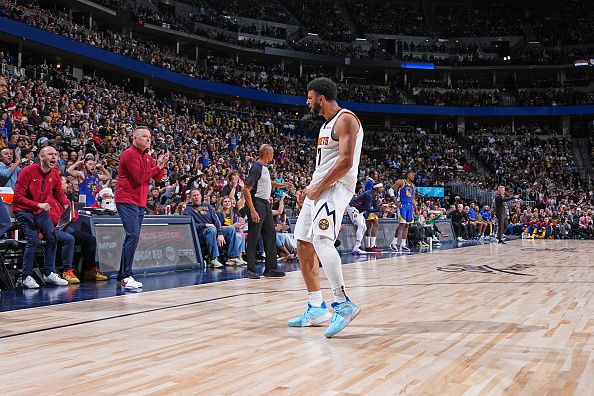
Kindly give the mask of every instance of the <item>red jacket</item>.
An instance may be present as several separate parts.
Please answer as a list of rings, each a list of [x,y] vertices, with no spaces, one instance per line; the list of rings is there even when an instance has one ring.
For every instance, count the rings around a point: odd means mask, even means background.
[[[50,203],[52,196],[62,205],[69,205],[70,202],[62,190],[60,175],[56,169],[52,169],[47,174],[43,174],[39,164],[32,164],[22,169],[19,174],[17,180],[14,193],[13,212],[22,211],[26,211],[35,214],[41,213],[44,210],[37,207],[38,203]]]
[[[150,154],[141,152],[136,146],[133,145],[121,154],[118,169],[118,182],[115,194],[115,202],[133,204],[142,207],[146,207],[149,183],[151,178],[158,182],[165,174],[165,170],[158,167]]]

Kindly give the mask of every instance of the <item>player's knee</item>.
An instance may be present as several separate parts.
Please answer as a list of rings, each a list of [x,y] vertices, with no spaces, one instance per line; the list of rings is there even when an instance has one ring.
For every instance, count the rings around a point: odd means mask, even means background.
[[[334,243],[333,239],[329,237],[321,235],[314,235],[313,240],[313,245],[316,252],[320,255],[320,253],[325,252],[331,250],[335,250]]]

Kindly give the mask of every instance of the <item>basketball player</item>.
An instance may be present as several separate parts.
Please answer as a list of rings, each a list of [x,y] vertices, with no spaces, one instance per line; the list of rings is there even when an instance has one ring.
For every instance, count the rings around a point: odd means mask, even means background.
[[[320,130],[317,145],[316,167],[310,185],[297,197],[302,206],[294,231],[301,270],[308,292],[308,307],[301,316],[288,321],[288,325],[292,327],[318,326],[332,318],[324,336],[330,338],[345,328],[360,313],[360,308],[349,300],[345,293],[345,287],[341,265],[341,258],[334,245],[339,232],[343,215],[355,190],[363,138],[363,130],[359,119],[350,111],[339,107],[336,101],[337,89],[336,85],[332,80],[323,77],[312,80],[307,87],[307,104],[314,115],[324,117],[325,121]],[[323,267],[333,292],[334,301],[331,305],[335,313],[331,316],[323,299],[320,287],[318,259]]]
[[[409,169],[406,174],[406,178],[397,181],[388,192],[396,204],[399,208],[399,224],[396,229],[395,235],[390,246],[391,249],[398,252],[411,252],[407,244],[408,229],[410,224],[414,223],[414,216],[416,209],[415,195],[416,191],[414,184],[415,172]],[[398,191],[398,199],[395,198],[395,191]]]
[[[356,228],[356,242],[352,253],[358,255],[381,252],[382,250],[376,247],[376,239],[379,226],[379,222],[377,214],[380,210],[380,207],[378,199],[383,190],[383,184],[379,183],[372,186],[372,190],[369,190],[352,199],[346,211]],[[361,249],[361,245],[364,235],[369,235],[365,237],[367,238],[366,250]],[[367,215],[367,221],[364,220]],[[369,228],[366,223],[370,225]]]

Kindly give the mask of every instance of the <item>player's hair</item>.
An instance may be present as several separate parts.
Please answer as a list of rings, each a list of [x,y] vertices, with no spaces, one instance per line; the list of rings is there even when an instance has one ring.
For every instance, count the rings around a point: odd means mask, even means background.
[[[313,80],[308,83],[307,87],[307,91],[314,91],[320,95],[322,95],[328,100],[336,100],[337,96],[337,87],[335,83],[330,79],[326,77],[321,77]]]

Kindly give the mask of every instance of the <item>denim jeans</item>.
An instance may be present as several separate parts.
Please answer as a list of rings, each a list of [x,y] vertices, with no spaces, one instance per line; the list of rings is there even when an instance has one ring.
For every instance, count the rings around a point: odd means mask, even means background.
[[[44,211],[36,215],[25,211],[17,211],[15,214],[16,219],[24,234],[27,241],[23,255],[23,279],[32,274],[36,253],[41,241],[38,235],[41,232],[46,242],[45,249],[44,272],[47,276],[51,272],[55,272],[55,263],[57,244],[57,240],[54,227],[48,212]]]
[[[74,249],[75,243],[75,238],[69,233],[62,231],[55,230],[57,241],[61,246],[62,271],[67,271],[73,268]]]
[[[135,253],[140,237],[142,223],[145,211],[146,209],[133,204],[122,204],[118,203],[116,206],[124,228],[125,234],[125,238],[122,249],[120,268],[117,279],[121,280],[133,275],[132,268]]]
[[[232,226],[222,226],[223,237],[228,245],[228,257],[240,257],[241,255],[242,242],[238,236],[234,227]],[[213,227],[206,227],[202,233],[202,239],[207,246],[209,257],[212,259],[219,257],[220,253],[218,248],[217,235],[217,230]]]

